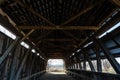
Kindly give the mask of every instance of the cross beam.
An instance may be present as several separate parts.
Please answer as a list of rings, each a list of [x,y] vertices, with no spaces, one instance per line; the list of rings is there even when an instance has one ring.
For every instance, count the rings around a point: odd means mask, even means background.
[[[74,41],[74,39],[68,39],[70,38],[62,39],[56,39],[53,38],[49,39],[43,39],[43,41],[60,41],[58,42],[67,41]],[[77,41],[83,41],[85,39],[80,39]]]
[[[80,12],[66,21],[60,25],[64,25],[67,24],[71,22],[82,15],[86,13],[95,7],[93,6],[95,5],[91,6]]]
[[[120,7],[120,0],[111,0],[114,4]]]
[[[32,29],[45,30],[98,30],[99,28],[95,26],[58,26],[54,27],[50,26],[16,26],[20,29]]]
[[[67,20],[63,23],[60,25],[65,25],[73,21],[82,15],[93,9],[93,8],[98,5],[103,1],[100,1],[94,4],[95,5],[90,6],[83,10],[79,12],[79,13]]]
[[[44,17],[37,12],[33,9],[28,6],[20,1],[21,0],[15,0],[16,2],[17,3],[24,8],[33,14],[37,16],[49,24],[53,26],[55,26],[55,24],[54,24]]]

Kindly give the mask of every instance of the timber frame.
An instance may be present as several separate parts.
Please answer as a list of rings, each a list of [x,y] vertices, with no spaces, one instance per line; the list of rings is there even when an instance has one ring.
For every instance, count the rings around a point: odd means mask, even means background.
[[[89,80],[104,79],[100,77],[102,77],[109,80],[109,77],[105,77],[103,76],[109,75],[111,79],[114,76],[114,80],[118,80],[120,76],[120,64],[116,61],[115,57],[120,57],[120,54],[113,50],[120,48],[120,42],[119,44],[120,36],[120,28],[118,28],[111,33],[108,33],[104,36],[100,38],[98,37],[106,31],[115,25],[120,22],[120,1],[118,0],[69,0],[33,0],[4,0],[0,2],[0,25],[4,27],[14,33],[18,37],[14,40],[0,32],[0,42],[1,40],[0,49],[0,71],[4,74],[0,74],[0,80],[24,80],[28,79],[33,80],[38,80],[40,75],[44,73],[46,68],[48,58],[49,59],[64,59],[66,68],[68,74],[73,76],[77,78],[81,77],[84,79]],[[103,74],[102,72],[102,59],[107,59],[110,63],[115,71],[119,75]],[[29,50],[19,44],[23,41],[29,45]],[[88,62],[91,72],[87,71],[86,64]],[[93,60],[96,60],[97,65],[95,69],[93,62]],[[30,52],[35,49],[36,53]],[[35,54],[39,52],[39,55]]]

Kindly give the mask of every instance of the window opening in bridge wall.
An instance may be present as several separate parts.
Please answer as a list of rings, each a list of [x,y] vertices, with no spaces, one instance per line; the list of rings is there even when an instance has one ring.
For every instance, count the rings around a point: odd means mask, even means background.
[[[83,70],[84,70],[83,66],[83,62],[81,62],[82,71]]]
[[[110,33],[119,27],[120,27],[120,22],[119,22],[112,27],[99,36],[97,37],[100,38],[101,38],[107,34]]]
[[[86,70],[91,71],[90,67],[88,62],[86,62]]]
[[[95,70],[97,71],[97,60],[93,60],[91,61],[93,65]]]
[[[0,32],[1,32],[7,36],[13,39],[14,41],[16,39],[16,35],[15,35],[7,29],[1,25],[0,26]]]
[[[49,59],[47,63],[46,71],[47,70],[49,72],[63,72],[65,69],[65,64],[63,59]]]
[[[116,57],[118,58],[115,58],[120,65],[120,57]]]
[[[74,68],[75,69],[77,69],[77,65],[75,63]]]
[[[78,65],[77,69],[80,69],[80,64],[82,63],[77,63],[77,67]]]
[[[116,73],[114,70],[112,66],[107,59],[103,59],[101,60],[102,64],[102,72],[109,73],[117,74]]]
[[[76,69],[80,69],[80,63],[76,63]]]

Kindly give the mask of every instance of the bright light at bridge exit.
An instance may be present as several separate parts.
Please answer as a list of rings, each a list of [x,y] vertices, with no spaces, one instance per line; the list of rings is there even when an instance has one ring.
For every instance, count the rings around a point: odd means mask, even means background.
[[[46,70],[50,72],[63,72],[65,68],[65,64],[63,59],[49,59],[47,65]]]

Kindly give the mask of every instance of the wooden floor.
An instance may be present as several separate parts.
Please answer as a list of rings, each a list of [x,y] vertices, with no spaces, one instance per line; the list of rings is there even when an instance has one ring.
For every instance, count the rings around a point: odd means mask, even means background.
[[[76,80],[74,79],[70,76],[69,76],[64,73],[60,73],[52,72],[48,72],[46,73],[39,78],[39,80]]]

